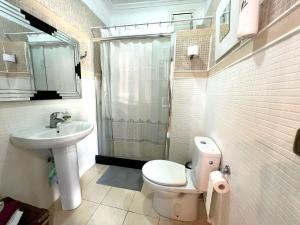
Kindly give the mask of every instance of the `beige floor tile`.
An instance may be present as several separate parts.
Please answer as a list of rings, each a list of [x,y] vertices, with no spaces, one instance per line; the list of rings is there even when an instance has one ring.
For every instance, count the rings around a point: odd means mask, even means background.
[[[93,179],[99,175],[99,172],[95,171],[91,169],[89,170],[83,174],[80,180],[81,186],[81,188],[83,188],[89,184]]]
[[[112,187],[107,194],[102,202],[102,204],[126,210],[128,210],[131,203],[132,202],[135,191],[130,190],[126,189]]]
[[[132,203],[130,204],[129,211],[141,214],[148,216],[152,216],[153,217],[158,218],[159,216],[153,208],[152,203],[153,195],[154,194],[150,192],[146,192],[149,194],[144,194],[145,192],[140,192],[136,192],[133,199]]]
[[[99,164],[94,164],[96,165],[92,166],[90,170],[92,170],[99,173],[104,171],[110,166]]]
[[[62,210],[60,201],[57,201],[50,212],[51,212],[50,217],[50,224],[53,225],[83,225],[87,224],[87,223],[94,213],[99,205],[95,203],[83,200],[81,204],[77,209],[70,211],[64,211]]]
[[[89,222],[88,225],[122,225],[126,216],[127,212],[123,210],[110,207],[102,205],[100,205],[93,216],[92,217]]]
[[[130,212],[128,212],[128,213],[123,224],[124,225],[158,225],[158,218],[149,217],[144,215],[134,213]]]
[[[159,224],[160,225],[185,225],[183,222],[175,221],[176,220],[162,219],[160,217]]]
[[[80,180],[82,188],[83,187],[87,185],[92,181],[96,182],[105,172],[108,168],[110,166],[99,164],[95,164],[95,165],[88,170],[88,171],[83,174]]]
[[[145,182],[142,187],[142,188],[141,192],[145,195],[149,195],[153,193],[154,193],[152,189],[151,189]]]
[[[111,187],[109,186],[98,184],[93,180],[89,184],[82,188],[82,198],[86,200],[91,201],[98,203],[101,203],[109,191]]]

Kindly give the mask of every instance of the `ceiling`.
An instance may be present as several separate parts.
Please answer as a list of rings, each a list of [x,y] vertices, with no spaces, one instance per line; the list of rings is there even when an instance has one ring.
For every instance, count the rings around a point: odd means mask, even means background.
[[[155,2],[155,0],[111,0],[112,4],[118,4],[131,3],[135,3],[148,2],[152,2],[150,1]]]
[[[118,6],[122,7],[131,6],[153,6],[172,5],[193,4],[195,4],[199,3],[203,1],[208,1],[206,0],[103,0],[109,5],[113,7],[118,7]]]
[[[193,12],[201,8],[207,2],[213,1],[211,0],[82,0],[102,21],[105,24],[120,24],[124,23],[123,19],[127,21],[135,20],[143,20],[152,21],[156,19],[156,21],[163,20],[167,20],[171,13],[189,12]]]

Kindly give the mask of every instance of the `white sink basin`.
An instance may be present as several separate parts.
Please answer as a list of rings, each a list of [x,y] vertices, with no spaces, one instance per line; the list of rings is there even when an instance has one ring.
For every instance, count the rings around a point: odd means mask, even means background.
[[[21,148],[32,149],[49,149],[66,147],[75,144],[91,133],[93,129],[93,125],[87,122],[83,121],[73,121],[69,123],[64,123],[60,125],[58,129],[54,128],[45,128],[30,130],[23,131],[12,134],[10,138],[12,144]]]
[[[71,210],[77,208],[81,203],[81,189],[80,184],[78,163],[77,154],[77,148],[76,143],[84,138],[91,133],[93,129],[93,125],[87,122],[81,121],[73,121],[69,123],[63,123],[59,125],[59,128],[50,128],[30,129],[12,134],[10,138],[11,143],[18,147],[28,149],[51,149],[54,157],[55,165],[58,178],[58,184],[62,206],[63,210]]]

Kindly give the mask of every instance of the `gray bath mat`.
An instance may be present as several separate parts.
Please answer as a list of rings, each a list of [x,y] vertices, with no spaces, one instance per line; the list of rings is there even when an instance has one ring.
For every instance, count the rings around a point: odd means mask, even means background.
[[[141,191],[143,183],[142,172],[140,169],[136,169],[123,167],[113,166],[109,166],[109,167],[99,180],[96,182],[99,184],[107,185],[115,187],[128,189],[137,191]]]

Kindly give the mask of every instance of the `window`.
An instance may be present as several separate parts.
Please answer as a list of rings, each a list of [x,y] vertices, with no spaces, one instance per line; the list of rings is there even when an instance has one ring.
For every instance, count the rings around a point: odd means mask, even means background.
[[[172,15],[172,20],[176,21],[179,20],[189,20],[187,21],[179,22],[175,22],[174,25],[175,32],[177,30],[189,30],[193,28],[193,23],[192,18],[193,20],[193,14],[191,13],[175,13],[173,14]]]

